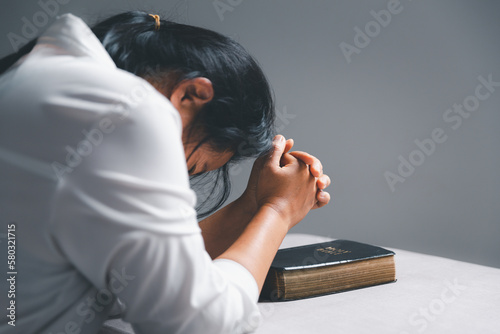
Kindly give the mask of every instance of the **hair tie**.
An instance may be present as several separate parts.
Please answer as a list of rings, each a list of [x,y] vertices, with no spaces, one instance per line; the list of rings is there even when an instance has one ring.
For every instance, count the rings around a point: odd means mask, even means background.
[[[160,28],[160,16],[158,15],[153,14],[149,14],[149,16],[152,16],[155,20],[155,30],[159,30]]]

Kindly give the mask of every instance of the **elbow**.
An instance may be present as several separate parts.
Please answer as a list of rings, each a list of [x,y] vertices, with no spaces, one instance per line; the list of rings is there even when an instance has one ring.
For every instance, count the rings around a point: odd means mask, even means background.
[[[262,323],[262,316],[256,303],[246,296],[246,293],[241,291],[225,291],[214,298],[204,305],[198,305],[197,309],[191,322],[194,326],[189,330],[180,332],[190,333],[241,334],[254,332]]]

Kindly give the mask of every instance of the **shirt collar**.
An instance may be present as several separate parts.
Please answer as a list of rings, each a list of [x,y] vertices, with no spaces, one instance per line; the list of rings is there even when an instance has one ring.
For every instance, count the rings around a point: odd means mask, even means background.
[[[115,67],[117,67],[99,40],[83,20],[71,14],[65,14],[58,17],[54,23],[38,38],[37,44],[49,44],[63,50],[65,54],[73,55],[79,57],[89,57],[105,65]],[[59,49],[57,53],[61,54]]]

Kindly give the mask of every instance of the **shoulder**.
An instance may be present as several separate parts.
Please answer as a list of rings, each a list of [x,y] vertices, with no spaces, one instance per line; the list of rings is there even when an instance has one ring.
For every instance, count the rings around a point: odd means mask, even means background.
[[[117,68],[113,61],[98,39],[81,19],[72,15],[63,15],[39,38],[37,44],[30,54],[17,67],[9,86],[32,98],[27,102],[30,110],[40,105],[45,113],[52,113],[55,117],[67,115],[79,120],[91,119],[103,114],[126,110],[130,113],[128,117],[133,117],[135,109],[143,115],[150,111],[153,117],[157,109],[169,114],[179,123],[180,119],[177,112],[166,97],[161,94],[144,79],[126,71]]]
[[[106,135],[106,142],[113,143],[114,147],[121,146],[130,153],[146,154],[146,148],[151,148],[150,152],[164,152],[182,158],[182,124],[179,114],[170,101],[145,80],[128,72],[96,62],[86,57],[74,57],[65,55],[45,57],[34,55],[0,80],[0,86],[8,86],[0,92],[0,104],[5,111],[0,117],[7,122],[21,122],[35,140],[30,150],[39,156],[43,151],[44,159],[65,163],[68,158],[68,147],[78,152],[78,145],[86,140],[86,136],[99,130]]]
[[[171,120],[164,126],[172,125],[181,131],[181,121],[178,113],[168,99],[159,92],[147,81],[133,74],[114,67],[106,66],[90,58],[61,55],[39,59],[41,61],[27,61],[19,70],[19,76],[26,78],[19,83],[25,93],[30,94],[46,116],[64,121],[90,123],[105,116],[112,117],[123,117],[143,123],[145,119],[167,118]]]

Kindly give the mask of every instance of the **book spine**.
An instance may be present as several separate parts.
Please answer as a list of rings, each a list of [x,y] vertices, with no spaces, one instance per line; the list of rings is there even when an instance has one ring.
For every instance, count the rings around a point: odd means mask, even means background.
[[[259,300],[264,301],[271,301],[271,302],[283,300],[285,293],[285,287],[284,276],[283,271],[279,271],[273,268],[271,268],[268,273],[266,277],[264,285],[260,295]]]

